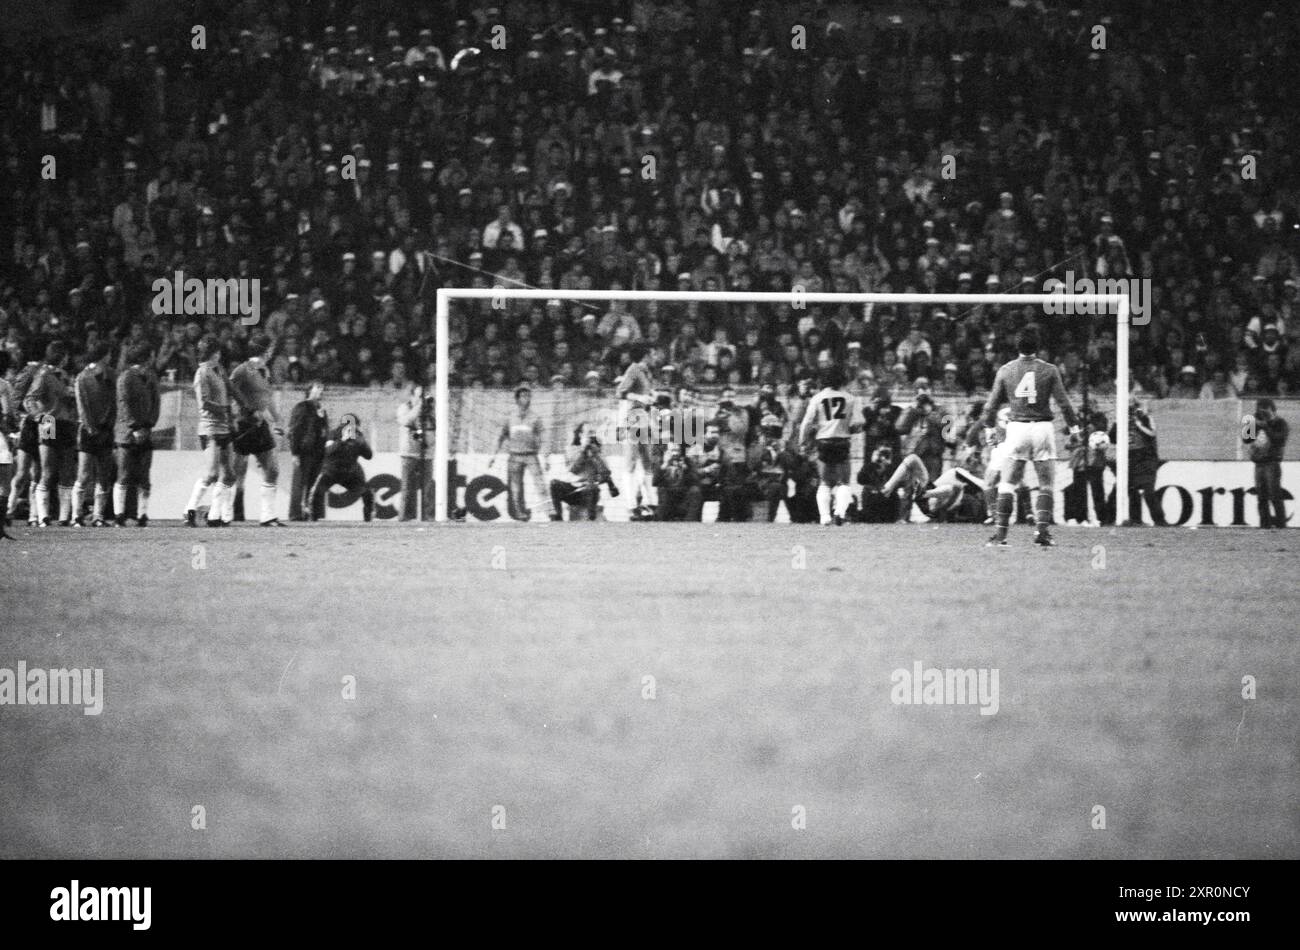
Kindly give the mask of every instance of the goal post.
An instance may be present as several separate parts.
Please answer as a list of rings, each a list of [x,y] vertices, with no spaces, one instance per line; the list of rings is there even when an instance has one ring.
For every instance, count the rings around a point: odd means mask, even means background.
[[[450,460],[450,305],[453,300],[495,299],[500,300],[642,301],[786,304],[790,306],[813,304],[994,305],[1051,305],[1069,310],[1072,305],[1087,305],[1086,313],[1114,313],[1116,318],[1116,524],[1123,524],[1128,518],[1129,450],[1127,432],[1129,396],[1129,338],[1130,304],[1126,293],[1037,293],[1013,294],[871,293],[706,291],[580,290],[503,288],[449,288],[436,290],[435,341],[436,370],[435,383],[435,450],[434,455],[435,521],[447,521],[450,503],[447,473]]]

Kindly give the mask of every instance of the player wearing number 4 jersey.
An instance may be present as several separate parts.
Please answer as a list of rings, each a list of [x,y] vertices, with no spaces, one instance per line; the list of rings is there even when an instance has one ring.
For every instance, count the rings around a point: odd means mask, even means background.
[[[858,415],[854,398],[844,388],[844,372],[833,365],[822,372],[823,389],[813,396],[808,405],[800,430],[800,443],[806,446],[815,430],[820,483],[816,491],[816,500],[821,524],[842,524],[853,499],[850,483],[850,435],[863,430],[865,424],[852,422]]]
[[[1053,482],[1056,454],[1051,400],[1055,400],[1072,432],[1079,432],[1078,418],[1068,400],[1058,367],[1035,357],[1040,343],[1037,328],[1031,325],[1021,330],[1017,339],[1019,358],[1004,365],[998,371],[985,409],[984,424],[987,437],[993,429],[999,408],[1004,404],[1010,405],[1010,417],[1006,424],[1005,459],[998,488],[994,535],[988,542],[989,546],[1005,546],[1016,490],[1022,479],[1027,461],[1034,464],[1039,483],[1034,506],[1036,530],[1034,543],[1046,547],[1054,545],[1048,528],[1053,510]]]

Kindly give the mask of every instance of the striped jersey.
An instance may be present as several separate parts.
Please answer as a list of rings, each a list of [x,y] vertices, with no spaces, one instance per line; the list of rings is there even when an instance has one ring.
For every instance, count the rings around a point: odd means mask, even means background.
[[[855,399],[846,390],[825,388],[812,397],[808,405],[801,429],[804,439],[810,430],[815,429],[816,440],[839,439],[850,438],[852,421],[856,413]]]

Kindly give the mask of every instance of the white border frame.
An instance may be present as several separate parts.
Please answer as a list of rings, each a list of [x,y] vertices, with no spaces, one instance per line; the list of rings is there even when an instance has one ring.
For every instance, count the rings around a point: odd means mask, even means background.
[[[449,497],[446,473],[450,459],[449,316],[451,299],[582,300],[636,300],[795,304],[895,304],[1044,305],[1050,302],[1059,308],[1074,302],[1091,304],[1097,313],[1113,307],[1116,315],[1116,525],[1128,521],[1129,448],[1127,434],[1129,395],[1129,342],[1130,306],[1127,294],[931,294],[770,292],[518,289],[497,287],[493,288],[441,288],[436,291],[436,311],[435,450],[434,454],[435,522],[447,521]]]

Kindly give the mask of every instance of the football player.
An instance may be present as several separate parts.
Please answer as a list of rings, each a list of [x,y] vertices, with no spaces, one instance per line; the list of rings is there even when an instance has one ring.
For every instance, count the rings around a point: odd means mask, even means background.
[[[151,433],[158,420],[160,409],[159,382],[153,369],[149,345],[141,343],[129,348],[127,355],[128,366],[118,376],[116,387],[117,408],[114,435],[117,481],[113,489],[114,508],[117,526],[125,527],[128,496],[134,487],[136,494],[136,522],[140,528],[148,525],[148,503],[151,485],[150,476],[153,451]]]
[[[7,502],[13,470],[14,457],[9,435],[16,425],[16,406],[12,387],[3,376],[5,362],[0,359],[0,539],[10,538],[5,529],[8,523],[8,509]]]
[[[657,502],[657,494],[653,483],[656,466],[649,439],[637,434],[649,432],[651,421],[656,418],[653,408],[655,400],[652,373],[645,360],[648,350],[646,344],[638,341],[629,346],[631,362],[618,382],[619,414],[618,431],[623,433],[626,449],[624,479],[629,504],[643,517],[649,517]],[[638,489],[641,498],[638,508]]]
[[[85,527],[84,501],[87,488],[94,483],[92,523],[96,528],[108,526],[105,510],[114,477],[113,464],[114,425],[116,413],[116,381],[108,360],[112,348],[105,342],[97,344],[89,354],[90,361],[75,379],[75,394],[78,417],[77,446],[77,473],[72,495],[73,524],[78,527]]]
[[[1059,371],[1055,365],[1038,358],[1039,338],[1037,327],[1030,325],[1021,330],[1017,337],[1018,358],[998,369],[986,407],[984,423],[986,430],[993,430],[997,413],[1004,403],[1010,405],[1010,417],[1006,426],[1007,458],[1001,471],[997,497],[995,534],[989,539],[988,546],[1006,546],[1008,527],[1013,511],[1016,491],[1023,477],[1026,464],[1032,461],[1040,486],[1034,499],[1035,543],[1046,548],[1054,545],[1048,528],[1053,512],[1053,490],[1056,449],[1051,403],[1054,399],[1073,435],[1080,430],[1076,414],[1068,399]]]
[[[39,443],[37,419],[26,412],[26,394],[42,364],[37,361],[31,361],[18,373],[13,386],[13,410],[17,424],[14,433],[14,469],[5,516],[10,523],[26,492],[28,500],[28,524],[35,525],[39,520],[34,498],[36,485],[40,478],[39,459]]]
[[[274,407],[268,363],[274,359],[275,345],[267,334],[258,331],[251,339],[251,345],[256,354],[234,368],[229,377],[230,393],[240,415],[236,428],[233,463],[236,487],[242,485],[250,456],[255,460],[262,477],[260,500],[260,525],[264,527],[284,527],[275,512],[278,477],[278,465],[275,436],[284,434]]]
[[[850,435],[863,430],[863,424],[849,421],[859,417],[854,399],[845,388],[845,375],[840,367],[833,365],[822,370],[823,388],[810,399],[800,430],[800,443],[806,446],[815,431],[820,483],[815,496],[822,525],[842,525],[854,497],[850,483]]]
[[[197,510],[207,489],[213,489],[207,521],[209,527],[227,527],[233,519],[234,473],[232,456],[231,405],[228,380],[221,364],[223,355],[220,343],[214,335],[209,334],[200,339],[196,349],[201,363],[195,373],[194,384],[199,410],[198,428],[200,444],[206,456],[204,474],[196,481],[184,514],[186,526],[195,527]]]
[[[34,516],[41,527],[49,526],[60,512],[59,498],[60,474],[70,448],[75,442],[75,396],[64,368],[67,356],[65,345],[57,340],[48,344],[45,362],[36,370],[25,396],[24,408],[28,416],[35,419],[40,465],[40,478],[34,491]]]

